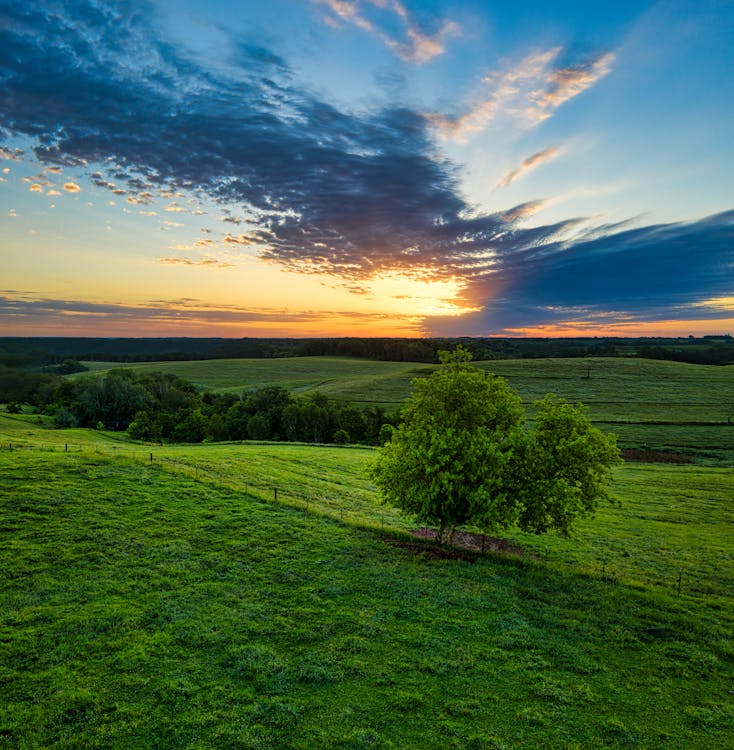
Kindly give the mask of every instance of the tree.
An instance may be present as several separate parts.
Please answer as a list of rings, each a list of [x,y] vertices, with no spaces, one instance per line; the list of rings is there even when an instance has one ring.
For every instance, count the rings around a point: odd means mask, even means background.
[[[573,520],[581,513],[593,512],[598,498],[604,496],[610,466],[619,460],[615,439],[592,427],[582,410],[552,396],[539,403],[536,429],[527,429],[521,399],[503,379],[469,365],[470,353],[460,346],[455,351],[439,353],[443,367],[427,378],[413,380],[413,391],[403,411],[403,421],[383,448],[369,471],[384,500],[422,522],[438,525],[438,541],[449,539],[456,526],[470,524],[489,531],[517,524],[521,529],[539,532],[555,529],[567,533]]]
[[[567,535],[576,516],[594,514],[600,500],[610,500],[609,487],[612,466],[621,462],[615,436],[607,434],[592,426],[585,413],[585,406],[575,406],[551,393],[536,403],[535,429],[529,433],[527,442],[515,463],[515,476],[524,478],[516,487],[516,494],[521,500],[521,510],[518,522],[523,530],[540,533],[553,529]]]

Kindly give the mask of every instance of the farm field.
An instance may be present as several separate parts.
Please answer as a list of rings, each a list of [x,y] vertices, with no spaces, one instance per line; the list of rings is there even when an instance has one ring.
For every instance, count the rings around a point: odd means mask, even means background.
[[[113,441],[93,431],[53,431],[68,439],[51,450],[46,430],[26,418],[0,416],[1,441],[21,431],[29,449],[1,449],[0,561],[3,566],[0,667],[0,747],[377,748],[727,748],[734,725],[731,676],[734,657],[732,473],[719,467],[630,465],[619,468],[615,485],[622,507],[609,507],[579,528],[576,540],[508,535],[526,554],[435,558],[431,545],[407,535],[412,525],[379,504],[362,471],[371,450],[280,444],[255,444],[149,447]]]
[[[734,366],[718,367],[642,359],[589,358],[579,359],[495,360],[475,364],[505,378],[520,394],[532,418],[532,403],[551,391],[575,403],[587,404],[590,418],[606,431],[616,432],[622,447],[672,451],[677,447],[697,461],[734,465]],[[297,358],[148,363],[129,365],[136,370],[163,370],[172,372],[204,389],[237,391],[269,384],[281,385],[300,393],[319,391],[334,399],[363,404],[376,403],[396,410],[408,395],[412,378],[430,374],[436,366],[339,358],[305,357]],[[110,363],[89,363],[98,373],[109,369]]]

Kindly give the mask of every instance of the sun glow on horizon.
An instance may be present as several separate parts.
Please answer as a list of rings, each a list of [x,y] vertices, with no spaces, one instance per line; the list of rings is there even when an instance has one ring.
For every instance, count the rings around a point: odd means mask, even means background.
[[[466,287],[466,282],[455,277],[440,279],[427,277],[422,279],[420,269],[414,274],[408,275],[403,272],[383,272],[374,277],[369,283],[369,296],[380,300],[385,312],[394,312],[400,314],[422,317],[435,317],[440,316],[457,317],[472,312],[477,312],[481,309],[466,302],[462,297]]]
[[[626,338],[649,337],[676,338],[692,336],[723,335],[731,335],[734,331],[734,318],[721,318],[714,327],[711,320],[682,319],[659,321],[630,321],[601,325],[595,321],[569,321],[545,325],[509,328],[496,335],[523,338],[582,338],[595,337]]]

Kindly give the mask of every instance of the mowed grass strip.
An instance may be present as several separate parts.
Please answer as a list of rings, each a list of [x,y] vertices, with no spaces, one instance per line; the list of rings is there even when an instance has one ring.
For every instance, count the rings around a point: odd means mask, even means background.
[[[392,534],[354,528],[325,517],[258,500],[246,494],[149,465],[98,455],[1,451],[0,560],[5,574],[0,585],[0,742],[9,747],[244,748],[729,748],[734,721],[731,695],[732,611],[713,612],[698,605],[697,599],[636,590],[532,561],[487,559],[435,561],[394,547]]]

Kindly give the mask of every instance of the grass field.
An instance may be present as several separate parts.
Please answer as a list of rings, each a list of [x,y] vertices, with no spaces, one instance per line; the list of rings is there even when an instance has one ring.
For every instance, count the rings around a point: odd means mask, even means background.
[[[53,429],[42,416],[0,415],[0,748],[393,749],[617,750],[622,748],[730,750],[734,724],[734,473],[722,460],[732,428],[711,418],[727,402],[729,369],[648,363],[607,370],[617,360],[562,360],[555,371],[546,361],[508,363],[507,377],[528,400],[551,390],[607,408],[608,426],[638,441],[641,427],[672,450],[707,451],[714,465],[627,464],[615,470],[614,493],[618,502],[579,524],[572,539],[506,532],[511,554],[438,553],[432,544],[415,536],[416,525],[380,503],[364,472],[373,449],[268,443],[151,446],[128,441],[118,432]],[[640,424],[619,411],[633,396],[678,399],[710,420],[708,424]],[[388,392],[424,368],[398,364],[382,374]]]
[[[591,419],[604,429],[618,434],[622,447],[668,450],[680,449],[699,462],[734,465],[734,366],[717,367],[651,360],[612,358],[575,359],[500,360],[476,364],[505,378],[520,393],[531,417],[533,402],[551,391],[575,403],[580,401],[588,406]],[[364,404],[378,403],[389,408],[398,408],[410,391],[411,379],[432,373],[436,367],[411,363],[375,362],[355,359],[310,357],[298,358],[149,363],[129,365],[138,370],[163,370],[172,372],[204,389],[236,391],[271,384],[278,384],[300,393],[320,391],[332,398]],[[97,372],[103,372],[111,363],[91,363]]]

